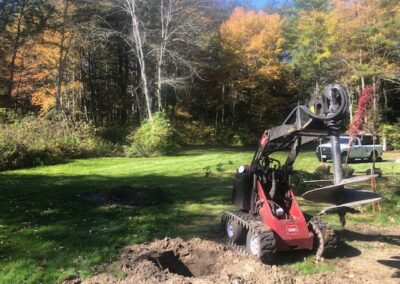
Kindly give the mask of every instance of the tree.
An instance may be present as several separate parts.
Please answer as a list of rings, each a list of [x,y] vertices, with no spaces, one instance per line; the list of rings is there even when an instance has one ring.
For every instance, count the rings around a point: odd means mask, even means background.
[[[23,49],[23,53],[17,56],[15,62],[16,67],[15,78],[13,85],[14,87],[12,91],[13,97],[21,103],[24,102],[28,102],[33,106],[45,111],[51,108],[55,105],[57,72],[58,52],[57,48],[48,42],[53,39],[53,35],[48,31],[44,32],[40,41],[36,39],[31,39],[26,42]]]
[[[222,47],[225,54],[227,70],[230,70],[232,83],[237,90],[244,89],[255,89],[258,85],[259,80],[274,80],[279,78],[283,64],[279,58],[282,51],[283,39],[281,32],[283,23],[281,17],[277,14],[270,15],[264,12],[248,11],[242,8],[237,8],[226,22],[223,23],[220,29]]]
[[[142,89],[145,99],[146,106],[148,118],[151,120],[152,118],[152,106],[151,95],[149,91],[149,87],[147,69],[147,63],[145,55],[145,41],[147,34],[144,21],[140,17],[144,12],[139,9],[146,9],[139,4],[144,4],[139,0],[121,0],[120,3],[121,7],[125,13],[129,16],[130,20],[130,30],[128,36],[129,37],[125,37],[129,45],[135,53],[137,58],[140,70],[140,77],[142,85]]]
[[[266,126],[270,121],[269,116],[282,109],[282,100],[285,100],[286,93],[279,94],[275,93],[281,84],[284,62],[281,60],[282,56],[284,40],[282,32],[283,22],[282,18],[277,14],[268,14],[262,11],[257,12],[240,8],[236,8],[229,18],[221,25],[220,33],[226,82],[224,83],[228,86],[232,104],[232,115],[236,118],[238,123],[248,122],[250,128],[257,128],[261,126]],[[239,115],[246,117],[241,122]],[[236,107],[241,111],[236,113]]]
[[[120,0],[119,5],[129,17],[130,29],[128,33],[122,35],[135,54],[139,64],[141,84],[141,89],[144,94],[147,112],[147,116],[151,119],[154,109],[163,110],[163,104],[162,92],[164,86],[169,86],[175,89],[183,87],[187,80],[198,75],[197,64],[193,59],[194,49],[201,48],[202,40],[201,34],[207,27],[207,16],[203,5],[206,1],[184,0],[154,0],[150,1],[130,0]]]
[[[384,105],[387,105],[387,91],[385,85],[391,85],[391,87],[399,86],[400,80],[397,78],[400,73],[400,52],[398,48],[400,35],[398,18],[400,17],[400,5],[398,1],[386,1],[374,0],[370,1],[362,0],[355,1],[335,0],[331,16],[338,18],[338,29],[340,34],[339,43],[340,49],[337,56],[341,61],[343,73],[342,80],[346,82],[355,89],[364,89],[367,84],[372,85],[374,94],[373,107],[373,120],[377,121],[379,117],[379,103],[382,96],[384,97]]]
[[[162,90],[164,85],[168,86],[174,89],[179,89],[185,87],[185,83],[195,76],[199,76],[199,62],[194,61],[192,55],[207,44],[205,34],[208,29],[211,20],[207,14],[204,5],[208,5],[207,1],[191,0],[159,0],[157,8],[160,12],[159,17],[160,21],[159,32],[150,38],[150,45],[154,48],[156,56],[156,68],[157,72],[156,79],[156,94],[159,111],[163,108]]]
[[[303,10],[298,10],[296,19],[291,22],[290,30],[293,36],[292,43],[288,46],[290,57],[290,65],[295,73],[299,74],[300,82],[300,87],[303,93],[307,94],[319,91],[321,85],[334,81],[337,76],[335,53],[337,46],[338,33],[337,30],[337,20],[327,13],[323,11],[313,10],[309,11]]]
[[[18,1],[4,1],[0,7],[1,15],[1,24],[2,28],[0,33],[3,40],[2,47],[6,50],[10,50],[4,55],[8,70],[7,87],[6,93],[11,99],[14,86],[15,74],[17,71],[16,61],[18,56],[20,56],[24,53],[22,49],[26,41],[38,34],[45,27],[48,16],[51,14],[51,8],[47,5],[46,1],[36,0],[20,0]]]

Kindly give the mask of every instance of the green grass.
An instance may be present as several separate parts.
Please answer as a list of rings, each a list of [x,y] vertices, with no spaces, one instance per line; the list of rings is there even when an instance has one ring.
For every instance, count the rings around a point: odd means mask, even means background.
[[[337,259],[324,261],[322,262],[315,262],[315,257],[310,255],[308,256],[303,258],[303,261],[299,260],[290,264],[284,264],[284,266],[290,268],[303,275],[309,275],[326,272],[330,271],[334,271],[336,263],[338,262]]]
[[[59,165],[4,172],[0,172],[0,283],[48,283],[59,282],[71,277],[86,277],[92,274],[94,265],[115,260],[119,250],[122,246],[133,243],[138,243],[167,236],[188,238],[195,237],[213,237],[218,235],[220,215],[223,211],[232,208],[230,204],[232,178],[235,168],[239,165],[250,162],[253,152],[239,149],[200,149],[185,150],[179,156],[155,158],[103,158],[72,161]],[[111,189],[121,186],[148,187],[148,189],[159,187],[168,191],[173,202],[154,206],[103,208],[82,197],[89,193],[104,189]],[[385,181],[388,186],[384,189],[385,198],[382,213],[375,215],[368,211],[357,217],[351,217],[350,222],[378,222],[383,225],[400,224],[400,198],[398,178],[392,177]],[[332,263],[317,268],[308,258],[288,265],[294,269],[308,273],[314,273],[331,269]],[[313,153],[306,153],[301,155],[295,164],[295,169],[312,172],[318,163]],[[390,161],[379,163],[385,174],[395,175],[400,172],[400,166]],[[306,211],[315,212],[322,206],[316,207],[308,203],[302,202]],[[367,169],[368,164],[357,164],[353,166],[359,171]],[[277,158],[284,159],[285,154],[280,154]]]

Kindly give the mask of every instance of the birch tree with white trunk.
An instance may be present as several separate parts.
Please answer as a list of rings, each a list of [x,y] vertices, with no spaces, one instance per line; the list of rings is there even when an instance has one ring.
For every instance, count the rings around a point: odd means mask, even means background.
[[[164,86],[168,86],[174,90],[186,88],[188,80],[196,76],[200,78],[199,71],[200,64],[194,60],[192,55],[205,44],[204,33],[209,23],[204,0],[117,0],[118,6],[129,18],[130,24],[128,34],[124,35],[126,41],[132,49],[140,66],[141,87],[145,100],[148,116],[151,120],[154,109],[160,111],[164,109],[163,105],[165,101],[163,97]]]
[[[151,39],[152,39],[151,45],[155,52],[156,56],[156,76],[155,80],[156,94],[159,110],[163,109],[163,101],[162,94],[163,86],[168,86],[176,90],[185,87],[187,82],[195,76],[200,77],[199,70],[200,64],[191,59],[190,52],[196,49],[201,49],[204,45],[204,40],[201,36],[206,29],[210,21],[207,20],[206,11],[207,6],[204,1],[198,0],[155,0],[159,10],[160,28]]]
[[[140,77],[142,86],[141,87],[144,95],[148,119],[152,120],[152,100],[151,95],[149,89],[149,82],[147,73],[147,66],[145,50],[146,38],[146,34],[147,32],[144,24],[140,16],[140,5],[144,5],[146,1],[134,0],[119,0],[117,5],[129,16],[130,23],[130,27],[128,35],[125,39],[136,55],[136,57],[140,66]]]

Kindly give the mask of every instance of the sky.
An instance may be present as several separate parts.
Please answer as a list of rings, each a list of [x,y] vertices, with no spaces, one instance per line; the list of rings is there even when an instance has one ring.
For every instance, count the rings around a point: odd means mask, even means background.
[[[260,8],[264,6],[264,4],[268,1],[266,0],[252,0],[253,5],[258,8]]]

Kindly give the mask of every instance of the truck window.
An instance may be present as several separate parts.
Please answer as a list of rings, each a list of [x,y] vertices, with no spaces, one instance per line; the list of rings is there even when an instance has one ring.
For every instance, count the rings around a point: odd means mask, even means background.
[[[349,142],[350,138],[348,137],[340,137],[340,144],[349,144]]]
[[[366,135],[361,137],[361,141],[362,145],[373,145],[374,140],[375,138],[375,145],[381,144],[380,143],[379,138],[378,136]]]

